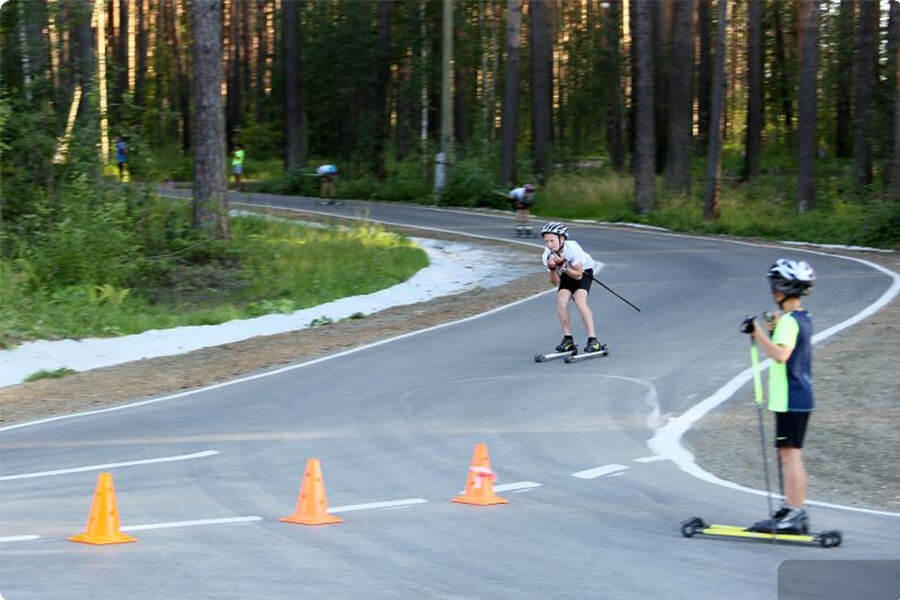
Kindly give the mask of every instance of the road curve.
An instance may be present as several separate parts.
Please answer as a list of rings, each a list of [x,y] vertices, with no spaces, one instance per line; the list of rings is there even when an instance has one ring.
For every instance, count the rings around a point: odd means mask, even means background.
[[[640,314],[596,286],[590,295],[600,337],[612,350],[610,356],[578,364],[534,363],[531,357],[559,341],[551,294],[541,295],[490,314],[316,362],[127,409],[0,431],[0,590],[4,598],[231,598],[614,598],[771,599],[777,595],[779,566],[786,560],[839,559],[846,561],[898,559],[899,517],[815,507],[813,526],[844,531],[844,545],[830,549],[681,537],[678,522],[695,514],[714,521],[743,525],[763,517],[765,499],[698,479],[652,453],[647,444],[667,415],[680,415],[746,368],[746,342],[735,330],[742,316],[768,307],[764,270],[779,255],[807,256],[818,272],[816,291],[807,302],[820,332],[864,310],[893,285],[892,277],[856,261],[730,241],[573,224],[573,237],[605,265],[597,277],[641,308]],[[312,199],[254,195],[233,196],[231,203],[265,205],[513,240],[510,216],[359,201],[324,207]],[[117,546],[86,546],[64,540],[83,530],[98,471],[112,465],[122,526],[141,541]],[[345,522],[309,528],[278,521],[294,509],[306,458],[321,459],[329,504]],[[506,506],[478,507],[451,503],[464,484],[475,443],[486,442]],[[818,578],[854,581],[857,594],[873,586],[896,590],[891,569],[876,569],[860,581],[853,566],[889,564],[840,562]]]

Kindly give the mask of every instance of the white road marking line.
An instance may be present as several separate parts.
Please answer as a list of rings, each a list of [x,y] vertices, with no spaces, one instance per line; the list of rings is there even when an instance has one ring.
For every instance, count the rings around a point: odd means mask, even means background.
[[[208,519],[145,524],[120,527],[120,531],[137,531],[159,529],[185,527],[203,525],[221,524],[247,522],[261,521],[263,517],[257,516],[248,516],[243,517]]]
[[[501,492],[533,489],[541,486],[543,484],[529,481],[522,481],[520,482],[515,482],[506,484],[496,485],[493,488],[495,492]]]
[[[664,460],[668,460],[668,458],[664,456],[660,455],[653,455],[651,456],[643,457],[634,459],[633,458],[634,462],[643,463],[648,463],[660,461]]]
[[[34,535],[19,535],[17,536],[12,536],[0,537],[0,543],[10,542],[27,541],[38,539],[42,536]],[[0,600],[2,600],[1,596]]]
[[[328,509],[328,513],[337,513],[371,509],[400,507],[426,503],[429,501],[421,498],[412,498],[399,500],[368,503],[363,504],[349,505],[334,507]]]
[[[627,466],[616,464],[610,464],[599,467],[580,471],[572,474],[573,477],[584,479],[592,479],[619,472],[630,468]]]
[[[21,474],[4,476],[0,477],[0,481],[41,477],[72,473],[108,469],[110,468],[179,461],[207,457],[219,454],[219,452],[214,450],[205,450],[197,453],[133,461],[110,463],[65,469]]]

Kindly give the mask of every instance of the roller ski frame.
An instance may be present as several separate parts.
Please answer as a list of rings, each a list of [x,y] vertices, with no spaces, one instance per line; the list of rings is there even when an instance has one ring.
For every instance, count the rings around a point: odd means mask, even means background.
[[[568,359],[568,358],[577,354],[577,348],[572,350],[563,352],[554,352],[543,354],[536,354],[534,357],[534,361],[538,363],[545,362],[561,358]]]
[[[701,535],[737,539],[761,540],[807,545],[818,545],[824,548],[838,547],[842,542],[842,535],[840,531],[834,530],[805,534],[783,533],[773,533],[750,531],[744,527],[713,524],[707,524],[699,517],[693,517],[681,523],[681,532],[684,537],[689,538],[695,535]]]
[[[584,352],[580,354],[574,354],[563,359],[567,363],[573,363],[582,361],[593,358],[605,357],[609,355],[609,348],[604,344],[600,350],[589,352]]]
[[[516,225],[514,231],[515,237],[534,237],[533,228],[529,225]]]

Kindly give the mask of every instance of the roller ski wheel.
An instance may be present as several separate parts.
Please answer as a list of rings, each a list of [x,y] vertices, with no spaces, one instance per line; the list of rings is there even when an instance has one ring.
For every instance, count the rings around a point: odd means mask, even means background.
[[[683,536],[688,538],[693,537],[696,533],[700,533],[707,525],[698,517],[693,517],[681,523],[681,532]]]
[[[572,356],[574,356],[578,349],[562,352],[558,352],[554,351],[549,353],[543,354],[536,354],[534,357],[534,361],[538,363],[551,361],[557,359],[562,358],[566,359]]]

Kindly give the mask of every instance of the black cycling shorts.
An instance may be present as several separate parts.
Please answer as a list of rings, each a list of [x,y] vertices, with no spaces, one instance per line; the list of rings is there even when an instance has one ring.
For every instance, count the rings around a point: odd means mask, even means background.
[[[593,272],[592,269],[588,269],[583,272],[583,277],[579,280],[570,277],[564,273],[560,275],[560,282],[558,288],[560,290],[564,289],[569,291],[574,294],[579,289],[584,289],[588,294],[593,280],[592,276]]]
[[[802,448],[809,418],[811,413],[808,411],[803,412],[781,412],[775,413],[776,432],[775,435],[775,448],[785,447]]]

